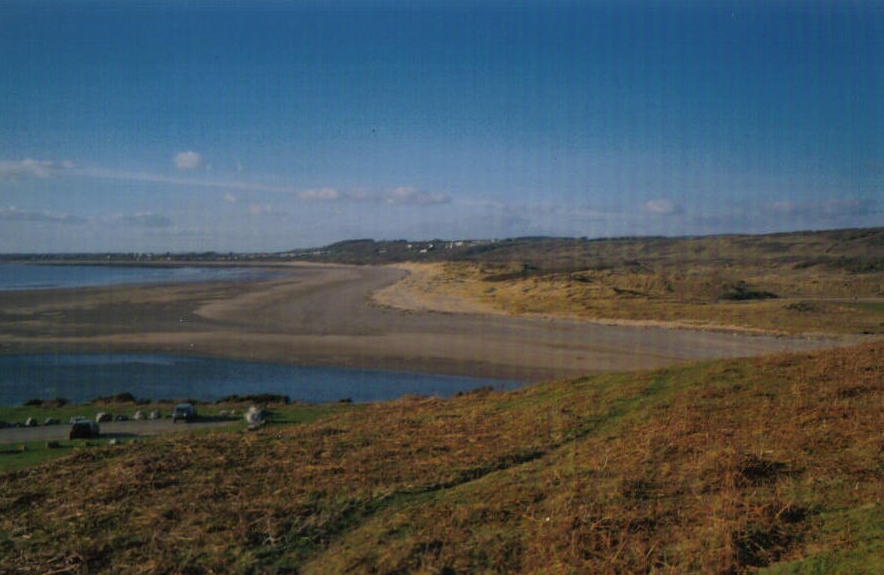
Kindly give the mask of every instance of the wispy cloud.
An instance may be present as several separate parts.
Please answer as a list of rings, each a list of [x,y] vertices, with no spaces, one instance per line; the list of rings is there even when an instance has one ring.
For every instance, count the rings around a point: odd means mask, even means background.
[[[782,216],[807,218],[812,217],[837,218],[844,217],[869,215],[874,213],[875,207],[873,201],[857,198],[840,198],[820,201],[779,201],[772,204],[773,211]]]
[[[146,172],[132,172],[99,168],[84,168],[69,171],[71,175],[89,178],[137,182],[156,183],[180,186],[211,188],[231,191],[288,193],[293,194],[299,190],[292,186],[267,185],[261,183],[233,180],[214,180],[195,177],[169,176],[161,174]]]
[[[102,225],[119,224],[131,227],[160,229],[170,227],[173,223],[171,219],[165,215],[154,212],[140,212],[133,214],[121,214],[90,217],[85,217],[72,214],[47,211],[23,210],[12,206],[0,208],[0,221],[13,222],[60,224],[65,225],[73,224],[77,225],[94,223]]]
[[[70,214],[41,211],[22,210],[12,206],[8,207],[0,208],[0,221],[15,222],[49,223],[64,224],[82,224],[88,221],[84,218]]]
[[[298,192],[296,195],[299,199],[307,201],[337,201],[343,199],[347,196],[334,188],[326,187],[325,188],[311,189]]]
[[[165,215],[152,212],[142,212],[132,215],[125,215],[118,218],[119,221],[125,224],[137,227],[158,229],[171,227],[173,223],[171,219]]]
[[[401,206],[431,206],[451,203],[452,198],[445,193],[430,192],[409,186],[402,186],[386,190],[373,191],[362,188],[343,190],[330,186],[306,189],[301,189],[293,185],[276,185],[240,180],[209,179],[205,177],[166,174],[147,172],[135,172],[97,167],[79,167],[71,162],[57,162],[26,159],[14,162],[0,162],[0,178],[46,178],[62,174],[69,176],[106,180],[152,183],[195,188],[209,188],[227,191],[223,197],[227,203],[234,204],[240,199],[233,192],[248,192],[285,194],[305,202],[369,202]],[[177,154],[174,159],[175,166],[184,171],[193,171],[202,165],[202,156],[196,152],[188,151]]]
[[[451,203],[451,197],[445,194],[426,192],[413,187],[399,187],[382,191],[373,191],[362,189],[356,189],[347,191],[329,187],[299,191],[295,194],[298,199],[313,202],[370,202],[394,205],[427,206]]]
[[[450,203],[451,199],[447,194],[425,192],[412,187],[399,187],[383,193],[383,199],[387,204],[402,205],[433,205]]]
[[[285,211],[267,203],[250,203],[247,209],[247,213],[253,216],[285,216],[289,214]]]
[[[668,199],[655,199],[644,202],[642,207],[647,212],[659,215],[670,215],[680,213],[681,211],[680,207],[672,201]]]
[[[70,161],[64,161],[60,162],[45,160],[38,160],[30,158],[16,161],[0,161],[0,180],[7,179],[30,178],[48,178],[60,171],[73,169],[76,166]]]

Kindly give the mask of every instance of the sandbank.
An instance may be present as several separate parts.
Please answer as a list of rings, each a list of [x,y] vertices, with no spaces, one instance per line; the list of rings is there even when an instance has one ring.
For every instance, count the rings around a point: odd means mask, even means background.
[[[507,316],[465,299],[421,293],[406,279],[416,268],[301,264],[286,267],[288,274],[267,280],[5,292],[0,307],[0,353],[143,352],[219,357],[293,364],[416,371],[535,381],[601,372],[653,368],[698,359],[757,355],[781,351],[803,350],[852,343],[853,338],[793,337],[724,330],[671,329],[660,325],[614,325],[569,318]]]

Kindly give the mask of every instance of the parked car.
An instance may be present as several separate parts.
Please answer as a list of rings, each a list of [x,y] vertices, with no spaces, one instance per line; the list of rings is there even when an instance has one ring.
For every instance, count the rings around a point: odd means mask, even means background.
[[[92,420],[80,419],[72,423],[69,435],[69,439],[84,438],[97,438],[100,434],[100,428],[98,423]]]
[[[196,407],[190,403],[183,403],[176,406],[173,411],[172,416],[173,423],[177,423],[178,420],[184,420],[185,422],[189,422],[195,420],[197,416]]]

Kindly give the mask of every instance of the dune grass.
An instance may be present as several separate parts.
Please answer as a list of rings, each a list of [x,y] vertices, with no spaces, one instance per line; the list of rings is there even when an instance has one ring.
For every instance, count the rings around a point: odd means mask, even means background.
[[[492,309],[502,313],[563,315],[610,321],[662,322],[694,327],[760,330],[784,333],[819,333],[873,335],[884,333],[884,228],[741,236],[720,236],[677,238],[628,238],[593,240],[570,238],[521,238],[487,243],[439,254],[411,267],[412,275],[404,284],[410,293],[426,295],[445,311],[460,309]]]
[[[612,268],[521,273],[519,264],[438,263],[414,268],[407,288],[434,297],[468,301],[509,314],[539,314],[601,320],[673,323],[690,327],[735,328],[783,333],[884,334],[884,277],[882,273],[856,274],[840,270],[795,268],[768,264],[764,267],[746,264],[675,266],[663,263],[652,266],[618,265]]]

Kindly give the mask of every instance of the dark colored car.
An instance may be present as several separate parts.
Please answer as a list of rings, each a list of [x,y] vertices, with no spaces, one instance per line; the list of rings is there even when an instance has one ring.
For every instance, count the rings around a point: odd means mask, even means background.
[[[91,420],[84,420],[75,421],[72,425],[69,434],[69,439],[84,438],[99,438],[100,430],[99,424]]]
[[[197,416],[196,407],[190,403],[183,403],[176,406],[173,410],[172,417],[173,423],[175,423],[179,420],[184,420],[185,422],[189,422],[195,420]]]

